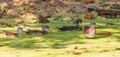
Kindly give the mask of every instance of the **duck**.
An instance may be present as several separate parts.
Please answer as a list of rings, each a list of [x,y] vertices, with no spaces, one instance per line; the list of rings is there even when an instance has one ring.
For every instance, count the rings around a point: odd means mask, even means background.
[[[60,30],[63,31],[71,31],[76,30],[81,31],[82,29],[82,25],[81,27],[82,21],[82,19],[75,19],[77,20],[73,23],[76,25],[72,26],[68,26],[66,25],[60,28],[56,27]]]
[[[96,30],[95,26],[96,28],[96,23],[95,22],[91,22],[89,26],[89,28],[88,26],[85,32],[85,36],[88,38],[94,38],[96,34]]]
[[[73,26],[64,26],[60,28],[56,27],[60,30],[63,31],[71,31],[75,29],[77,27]]]
[[[31,35],[44,35],[48,34],[49,26],[42,26],[42,30],[34,30],[28,29],[28,32],[27,30],[26,34]]]
[[[3,35],[4,33],[5,37],[10,38],[21,38],[22,36],[23,29],[20,27],[17,28],[17,33],[7,32],[9,31],[3,30]]]
[[[62,31],[71,31],[76,30],[81,31],[82,29],[82,27],[81,26],[77,27],[79,26],[64,26],[60,28],[59,27],[55,27],[58,29]]]

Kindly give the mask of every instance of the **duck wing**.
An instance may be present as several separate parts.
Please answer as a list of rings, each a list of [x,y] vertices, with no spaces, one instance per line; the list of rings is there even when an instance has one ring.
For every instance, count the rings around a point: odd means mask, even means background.
[[[26,32],[26,34],[33,35],[41,35],[42,33],[42,31],[38,30],[30,30]]]
[[[11,38],[17,38],[18,37],[17,33],[13,33],[5,31],[3,32],[6,37]]]

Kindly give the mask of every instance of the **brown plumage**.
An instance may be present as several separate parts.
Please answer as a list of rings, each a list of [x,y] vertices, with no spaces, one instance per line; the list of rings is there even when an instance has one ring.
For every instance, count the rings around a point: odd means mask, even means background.
[[[42,23],[48,23],[49,22],[44,16],[40,15],[39,16],[39,22]]]
[[[15,33],[9,32],[4,30],[3,33],[7,38],[19,38],[23,35],[21,35],[22,31],[22,28],[18,28],[17,31],[17,33]]]
[[[17,33],[10,33],[12,32],[3,31],[3,34],[8,38],[17,38],[17,36],[18,38]]]

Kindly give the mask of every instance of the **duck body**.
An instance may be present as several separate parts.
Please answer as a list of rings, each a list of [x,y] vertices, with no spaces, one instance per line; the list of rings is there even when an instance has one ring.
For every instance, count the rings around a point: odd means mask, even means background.
[[[71,31],[75,29],[77,27],[73,26],[64,26],[60,28],[57,29],[60,29],[62,31]]]
[[[69,31],[78,30],[82,30],[82,27],[72,26],[64,26],[60,28],[57,28],[62,31]]]
[[[7,38],[18,38],[22,37],[22,36],[21,32],[22,34],[22,28],[18,28],[17,31],[17,33],[15,33],[9,32],[4,30],[3,33]]]
[[[95,37],[96,31],[96,29],[94,28],[89,28],[88,31],[87,29],[85,33],[86,37],[91,38]]]
[[[26,34],[33,35],[44,35],[48,33],[46,31],[34,30],[30,30],[26,32]]]
[[[82,21],[82,19],[76,19],[74,23],[76,25],[74,26],[64,26],[60,28],[58,28],[59,30],[64,31],[71,31],[76,30],[81,31],[82,29],[82,25],[81,27]]]
[[[5,31],[2,33],[8,38],[17,38],[18,37],[16,33],[13,33]]]
[[[49,27],[47,26],[42,26],[42,30],[29,30],[25,33],[27,34],[32,35],[44,35],[48,34]]]
[[[96,24],[97,23],[92,23],[94,22],[90,23],[90,27],[86,27],[85,31],[85,35],[87,38],[91,38],[95,37],[96,33],[96,28],[95,30]]]

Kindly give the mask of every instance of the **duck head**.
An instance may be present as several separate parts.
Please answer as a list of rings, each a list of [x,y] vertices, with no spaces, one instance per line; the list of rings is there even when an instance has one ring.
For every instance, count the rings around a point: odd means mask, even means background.
[[[18,37],[21,37],[22,35],[23,29],[20,27],[18,27],[17,32]]]
[[[42,31],[43,33],[41,34],[48,34],[49,28],[50,30],[49,26],[42,26]]]
[[[42,31],[49,31],[49,26],[42,26]]]
[[[90,28],[94,28],[97,27],[96,23],[94,22],[90,22],[90,26],[89,24]]]

